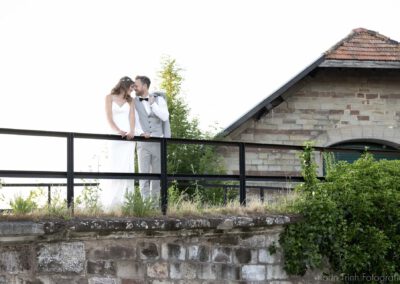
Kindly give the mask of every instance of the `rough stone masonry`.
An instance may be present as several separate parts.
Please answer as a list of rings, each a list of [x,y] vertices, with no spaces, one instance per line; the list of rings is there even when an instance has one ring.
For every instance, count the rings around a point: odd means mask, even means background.
[[[200,284],[223,283],[269,283],[273,284],[308,283],[321,283],[321,274],[309,273],[303,278],[288,276],[283,269],[283,256],[278,242],[280,233],[286,224],[294,222],[293,217],[272,215],[271,216],[188,219],[157,218],[153,219],[83,219],[67,221],[19,222],[0,222],[0,283],[43,284],[63,283],[96,284],[132,284],[145,283],[158,284],[187,283]],[[277,246],[277,251],[274,255],[268,251],[271,245]]]

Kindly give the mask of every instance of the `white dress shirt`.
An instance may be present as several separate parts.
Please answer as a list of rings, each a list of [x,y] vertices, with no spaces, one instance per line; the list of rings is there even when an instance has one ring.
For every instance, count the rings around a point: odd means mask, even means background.
[[[138,103],[142,103],[148,115],[152,112],[159,118],[163,121],[167,121],[169,117],[168,107],[164,98],[160,96],[158,96],[151,105],[149,101],[143,100],[138,102]],[[142,129],[137,111],[135,109],[135,135],[139,136],[144,133],[143,129]],[[149,96],[146,96],[141,98],[148,98],[149,100]]]

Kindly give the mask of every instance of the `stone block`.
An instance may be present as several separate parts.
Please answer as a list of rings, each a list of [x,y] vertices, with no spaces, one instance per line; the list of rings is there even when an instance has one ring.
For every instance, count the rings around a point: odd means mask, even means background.
[[[41,272],[71,273],[82,273],[84,269],[85,260],[85,256],[84,245],[82,242],[74,242],[70,243],[64,242],[59,243],[40,244],[37,248],[37,255],[38,271]]]
[[[33,254],[30,246],[26,245],[11,245],[5,246],[0,247],[0,273],[5,272],[3,273],[10,274],[17,274],[31,270],[31,259],[33,258]]]
[[[204,284],[203,281],[190,279],[191,280],[180,280],[174,283],[181,284]]]
[[[151,278],[168,278],[168,263],[164,262],[158,262],[154,263],[148,263],[147,266],[147,276]]]
[[[228,264],[213,264],[213,268],[211,268],[215,271],[217,279],[224,280],[240,280],[240,267],[234,265]]]
[[[271,232],[267,235],[266,236],[266,247],[268,247],[271,245],[273,245],[277,247],[280,247],[279,242],[280,235],[280,231],[276,232]],[[287,221],[286,218],[288,216],[279,216],[275,218],[275,222],[278,224],[282,224],[286,222]],[[281,220],[282,219],[284,220]]]
[[[195,264],[189,262],[186,262],[182,263],[176,263],[170,264],[170,278],[173,279],[192,279],[196,278],[196,264]]]
[[[174,284],[174,283],[173,281],[165,280],[154,280],[149,283],[154,284]]]
[[[246,248],[239,248],[234,250],[234,262],[239,264],[243,264],[256,263],[257,261],[257,250],[253,250]]]
[[[121,261],[116,261],[116,275],[120,278],[139,279],[143,279],[145,274],[145,268],[143,263],[136,262],[129,260],[123,260]]]
[[[212,258],[213,262],[231,263],[232,261],[232,249],[227,247],[219,247],[213,249]]]
[[[120,279],[120,283],[123,284],[145,284],[148,283],[143,280],[126,279]]]
[[[11,222],[13,221],[9,222],[0,222],[0,237],[9,236],[24,236],[22,237],[30,236],[36,236],[43,235],[44,233],[43,224],[41,224],[34,222],[19,221]]]
[[[395,137],[395,133],[399,131],[398,130],[394,130],[396,129],[386,127],[384,130],[383,138],[390,141]]]
[[[265,276],[266,270],[264,265],[245,265],[241,267],[242,275],[242,279],[245,280],[257,281],[261,281],[265,280]]]
[[[56,275],[52,274],[54,275],[46,275],[38,276],[37,279],[33,279],[29,278],[29,280],[25,281],[25,280],[18,282],[18,281],[15,283],[22,284],[88,284],[88,280],[86,277],[82,276],[72,276]]]
[[[198,267],[198,277],[199,279],[208,280],[214,280],[217,278],[216,267],[215,265],[211,264],[199,264]]]
[[[113,278],[105,278],[97,277],[93,277],[88,279],[88,284],[119,284],[117,279]]]
[[[272,254],[271,255],[268,249],[260,249],[259,252],[259,262],[262,263],[274,264],[281,263],[282,261],[282,252],[279,250],[276,251],[276,253]]]
[[[284,280],[288,278],[288,276],[281,265],[267,265],[267,280],[281,279]]]
[[[119,259],[117,260],[126,259],[136,259],[136,250],[132,242],[124,242],[122,241],[118,242],[112,241],[110,242],[95,242],[94,244],[90,242],[86,242],[87,258],[89,260],[106,260]]]
[[[159,259],[160,256],[159,251],[157,244],[153,243],[144,242],[139,244],[139,255],[140,259],[147,260],[155,260]]]
[[[163,243],[162,245],[161,252],[162,258],[165,260],[185,260],[186,248],[180,245],[176,244],[167,243]]]
[[[242,246],[250,248],[259,248],[266,247],[266,237],[263,235],[254,235],[247,237],[242,237],[242,239],[240,243],[242,244]]]
[[[115,275],[116,271],[115,266],[113,261],[109,260],[108,261],[104,260],[101,260],[97,261],[87,261],[87,273],[90,274],[110,275]]]
[[[188,247],[188,259],[191,260],[203,262],[207,262],[210,261],[210,248],[206,246],[200,245],[193,245]]]
[[[238,245],[238,237],[233,235],[229,235],[227,234],[225,235],[218,235],[214,237],[210,238],[207,239],[207,242],[220,245]],[[232,228],[234,222],[236,218],[228,218],[224,220],[224,223],[229,223],[227,224],[227,228]],[[222,229],[223,226],[217,226]],[[232,223],[232,226],[229,224],[230,223]]]

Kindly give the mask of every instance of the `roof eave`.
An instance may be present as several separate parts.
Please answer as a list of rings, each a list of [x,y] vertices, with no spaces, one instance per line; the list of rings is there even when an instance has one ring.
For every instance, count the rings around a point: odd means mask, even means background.
[[[264,108],[272,102],[279,97],[290,88],[314,70],[325,60],[325,56],[323,55],[316,60],[302,71],[281,87],[276,91],[262,101],[241,117],[218,134],[218,136],[226,137],[230,134],[241,125],[256,115]]]
[[[328,68],[332,67],[343,68],[366,68],[387,69],[400,69],[400,61],[393,61],[371,60],[346,60],[330,59],[326,59],[325,61],[321,63],[319,67],[324,67]]]

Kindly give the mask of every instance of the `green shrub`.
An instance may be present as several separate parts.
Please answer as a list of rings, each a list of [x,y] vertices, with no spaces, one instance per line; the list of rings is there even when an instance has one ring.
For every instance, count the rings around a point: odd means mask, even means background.
[[[156,202],[155,202],[150,199],[143,199],[141,195],[140,190],[137,186],[134,191],[126,191],[124,196],[125,198],[124,203],[122,206],[122,211],[123,215],[128,216],[144,217],[147,216],[154,214],[154,209],[156,206]]]
[[[23,196],[18,195],[13,198],[15,199],[10,201],[10,205],[12,210],[15,215],[23,215],[32,213],[34,210],[38,208],[38,203],[37,205],[36,199],[42,194],[42,190],[32,190],[34,191],[30,191],[30,195],[26,198],[21,197]]]
[[[51,218],[59,218],[63,219],[68,220],[72,218],[72,213],[70,209],[68,208],[66,199],[61,197],[61,193],[60,190],[53,190],[52,194],[51,203],[46,205],[41,209],[44,214]]]
[[[284,268],[288,273],[302,275],[309,269],[322,268],[324,259],[328,260],[334,273],[341,276],[343,282],[351,281],[345,275],[374,276],[378,275],[381,277],[399,275],[400,271],[400,161],[389,161],[385,160],[375,161],[371,155],[365,154],[358,160],[352,164],[345,162],[340,162],[331,167],[327,174],[325,182],[320,182],[316,179],[315,166],[310,145],[307,146],[302,156],[303,174],[306,181],[299,189],[304,196],[295,206],[297,211],[304,217],[301,221],[286,227],[280,239],[285,256]]]
[[[97,186],[91,186],[85,185],[80,196],[78,196],[75,202],[77,205],[82,204],[84,208],[84,212],[90,215],[97,215],[102,212],[102,207],[100,203],[100,196],[101,188]],[[82,181],[85,182],[85,180]]]

